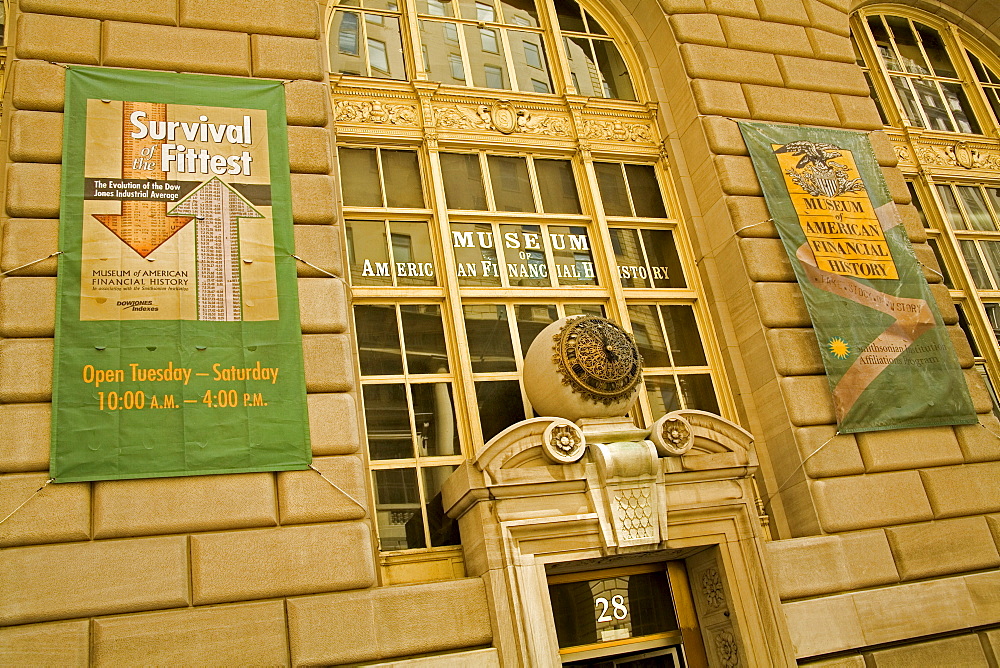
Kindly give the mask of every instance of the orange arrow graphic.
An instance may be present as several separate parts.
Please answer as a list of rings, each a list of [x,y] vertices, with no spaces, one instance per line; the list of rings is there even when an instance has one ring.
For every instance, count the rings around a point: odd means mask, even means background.
[[[189,216],[167,216],[167,201],[122,200],[121,205],[121,214],[93,214],[94,217],[140,255],[145,258],[194,218]],[[166,121],[166,104],[124,101],[123,106],[122,135],[122,178],[134,178],[166,180],[167,173],[157,170],[140,169],[144,161],[158,164],[160,160],[158,147],[165,142],[149,138],[137,139],[130,136],[129,116],[136,110],[146,111],[146,119],[153,121]]]

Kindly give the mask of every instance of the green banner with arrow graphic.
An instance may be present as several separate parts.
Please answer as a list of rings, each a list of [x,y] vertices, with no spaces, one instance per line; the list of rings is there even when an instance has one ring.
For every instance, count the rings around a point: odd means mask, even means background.
[[[793,267],[814,326],[830,386],[840,434],[914,427],[977,423],[977,419],[965,380],[949,337],[865,134],[837,130],[740,122],[740,126],[771,213]]]
[[[291,220],[284,91],[281,82],[196,75],[75,67],[67,69],[64,135],[51,450],[51,476],[58,482],[303,469],[311,462]]]

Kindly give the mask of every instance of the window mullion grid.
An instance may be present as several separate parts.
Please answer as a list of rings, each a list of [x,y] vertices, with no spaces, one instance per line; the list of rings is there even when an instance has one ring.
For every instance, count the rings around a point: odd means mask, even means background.
[[[866,34],[871,44],[875,46],[876,61],[882,74],[887,82],[891,97],[894,102],[895,112],[900,116],[900,120],[903,125],[913,125],[913,121],[908,118],[908,113],[893,83],[894,74],[900,76],[911,94],[915,110],[919,116],[924,128],[929,128],[920,100],[909,78],[909,72],[894,72],[889,70],[888,66],[879,50],[867,20],[864,20],[864,25]],[[882,15],[876,15],[888,38],[890,48],[896,61],[901,69],[905,68],[892,31]]]
[[[420,37],[419,21],[415,0],[402,0],[401,7],[400,25],[402,33],[404,57],[404,67],[411,64],[414,80],[427,80],[426,63],[423,58],[422,41]]]
[[[543,56],[547,57],[550,76],[555,91],[564,91],[570,94],[580,95],[573,85],[570,66],[563,34],[558,23],[558,18],[553,0],[536,0],[536,6],[539,12],[539,21],[542,32],[542,43],[545,47]]]
[[[451,220],[447,207],[440,161],[440,152],[437,142],[425,141],[427,171],[424,178],[430,182],[429,194],[433,211],[431,237],[438,251],[439,261],[444,270],[440,276],[440,284],[445,293],[442,315],[446,338],[449,331],[454,333],[454,341],[468,341],[461,305],[461,293],[458,283],[458,277],[451,232]],[[454,381],[453,396],[461,443],[466,443],[470,449],[482,436],[471,426],[480,424],[470,357],[467,345],[455,345],[450,348],[455,353],[450,359]]]
[[[862,60],[866,63],[868,71],[877,94],[888,103],[883,105],[888,121],[893,125],[901,127],[910,123],[906,116],[904,107],[892,83],[888,70],[880,54],[870,27],[867,15],[858,15],[855,20],[855,30],[865,38],[855,40],[861,54]]]
[[[465,78],[465,85],[471,88],[476,87],[469,48],[467,44],[465,27],[467,24],[459,20],[453,20],[457,34]]]
[[[524,90],[518,80],[511,47],[507,27],[491,26],[490,29],[495,30],[499,35],[500,43],[501,47],[504,51],[504,60],[507,66],[508,78],[510,85],[510,90],[519,92]]]
[[[591,217],[591,235],[598,239],[600,243],[590,244],[599,286],[603,280],[609,299],[607,317],[625,325],[628,319],[623,288],[618,276],[617,261],[615,255],[608,222],[600,192],[593,157],[590,152],[581,150],[579,154],[582,177],[579,181],[580,185],[581,209],[586,215],[589,206]]]

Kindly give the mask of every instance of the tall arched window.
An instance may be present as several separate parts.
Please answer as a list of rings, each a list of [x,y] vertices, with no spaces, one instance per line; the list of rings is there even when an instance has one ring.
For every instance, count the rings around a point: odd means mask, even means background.
[[[506,427],[533,415],[520,383],[527,349],[542,328],[563,316],[606,315],[634,333],[644,357],[645,386],[630,418],[646,426],[668,411],[691,407],[735,417],[685,229],[666,169],[654,106],[642,100],[645,85],[630,74],[641,70],[607,13],[571,0],[359,0],[345,0],[331,9],[329,44],[347,248],[360,362],[361,390],[382,560],[388,582],[447,576],[460,568],[459,535],[441,511],[440,486],[450,473]],[[396,45],[383,56],[372,40]]]
[[[891,139],[941,271],[941,277],[958,306],[959,323],[968,335],[976,365],[994,396],[994,410],[1000,416],[996,390],[1000,376],[1000,159],[1000,53],[985,46],[951,23],[913,9],[892,5],[878,5],[864,9],[854,17],[853,30],[860,65],[864,66]]]

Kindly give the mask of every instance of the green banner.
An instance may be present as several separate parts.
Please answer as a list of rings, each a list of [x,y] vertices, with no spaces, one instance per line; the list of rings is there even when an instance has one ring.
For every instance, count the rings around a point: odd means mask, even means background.
[[[747,123],[739,123],[772,216],[792,264],[812,320],[832,392],[840,433],[974,423],[978,422],[962,372],[950,340],[865,134],[827,129]]]
[[[51,455],[51,476],[58,482],[303,469],[311,462],[291,218],[284,90],[281,82],[196,75],[75,67],[67,70],[63,154]]]

